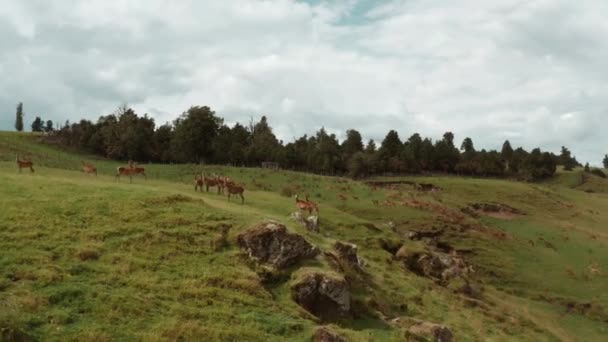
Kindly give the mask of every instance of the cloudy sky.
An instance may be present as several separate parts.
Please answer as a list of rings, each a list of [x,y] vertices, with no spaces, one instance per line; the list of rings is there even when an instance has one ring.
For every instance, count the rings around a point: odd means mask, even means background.
[[[478,148],[499,148],[505,139],[526,149],[537,146],[557,152],[563,143],[581,160],[597,164],[608,150],[608,20],[608,0],[459,0],[399,0],[395,1],[351,0],[335,1],[189,0],[91,0],[85,1],[3,0],[0,9],[0,129],[13,129],[15,106],[22,100],[28,126],[35,115],[61,122],[85,117],[93,120],[125,103],[154,117],[158,125],[171,120],[192,105],[209,105],[229,122],[246,121],[266,113],[278,136],[287,142],[305,133],[313,133],[322,126],[341,137],[347,128],[359,129],[365,137],[381,140],[389,129],[396,129],[404,139],[415,132],[437,139],[447,130],[455,132],[458,142],[470,135]]]

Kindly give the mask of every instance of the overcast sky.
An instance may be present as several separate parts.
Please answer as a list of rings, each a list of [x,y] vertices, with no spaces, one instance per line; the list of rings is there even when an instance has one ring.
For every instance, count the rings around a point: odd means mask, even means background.
[[[365,137],[381,140],[389,129],[396,129],[403,139],[415,132],[437,139],[447,130],[455,132],[457,142],[470,135],[477,148],[499,148],[505,138],[527,149],[537,146],[557,152],[563,143],[580,159],[598,165],[608,149],[608,0],[458,0],[413,0],[391,1],[355,0],[334,1],[256,0],[179,1],[159,0],[89,0],[85,1],[3,0],[0,9],[0,129],[13,129],[15,108],[19,100],[24,103],[27,128],[36,115],[59,122],[84,118],[96,120],[99,115],[111,113],[124,102],[141,114],[148,113],[160,124],[171,120],[192,105],[208,105],[229,122],[244,121],[266,114],[277,135],[286,142],[323,127],[341,137],[347,128],[357,128]]]

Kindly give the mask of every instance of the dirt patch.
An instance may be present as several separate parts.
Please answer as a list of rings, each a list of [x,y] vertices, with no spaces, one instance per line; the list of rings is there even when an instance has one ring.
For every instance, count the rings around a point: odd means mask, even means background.
[[[526,214],[524,212],[518,209],[504,204],[498,203],[474,203],[469,205],[466,207],[461,209],[462,212],[471,216],[475,217],[484,216],[507,220],[514,219],[521,216]]]
[[[441,188],[430,183],[418,183],[411,181],[401,180],[397,181],[396,180],[392,181],[369,181],[365,183],[367,185],[375,189],[378,188],[389,189],[393,189],[393,190],[397,189],[401,185],[408,185],[419,191],[428,192],[433,192],[440,191]]]

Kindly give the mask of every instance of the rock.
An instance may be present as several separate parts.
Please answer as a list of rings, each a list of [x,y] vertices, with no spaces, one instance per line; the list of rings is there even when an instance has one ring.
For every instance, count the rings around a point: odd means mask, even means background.
[[[429,322],[423,322],[412,325],[406,332],[406,337],[411,341],[423,341],[446,342],[452,342],[454,339],[451,330],[444,326],[437,324]]]
[[[410,270],[420,275],[437,280],[446,284],[450,279],[465,275],[472,272],[472,268],[466,264],[462,258],[458,256],[444,253],[434,252],[415,252],[409,253],[406,251],[401,253],[406,266]]]
[[[348,282],[342,276],[332,273],[318,270],[302,269],[295,273],[292,277],[291,291],[293,300],[309,312],[318,317],[324,321],[334,320],[340,317],[344,317],[350,313],[351,301]]]
[[[362,260],[358,257],[357,252],[357,245],[349,243],[345,243],[338,241],[333,245],[334,249],[337,253],[338,258],[344,263],[348,264],[352,268],[359,270],[361,270]]]
[[[319,252],[318,248],[312,245],[301,236],[297,234],[289,233],[284,225],[270,221],[264,222],[250,228],[238,236],[237,241],[240,247],[246,251],[251,259],[261,263],[267,263],[279,269],[285,268],[296,263],[301,260],[315,257]]]
[[[314,334],[313,337],[313,342],[348,342],[347,340],[336,333],[327,327],[323,326],[316,329]]]
[[[291,218],[293,219],[304,226],[310,231],[319,232],[319,220],[318,216],[314,216],[314,215],[307,217],[302,216],[302,212],[295,212],[291,214]]]

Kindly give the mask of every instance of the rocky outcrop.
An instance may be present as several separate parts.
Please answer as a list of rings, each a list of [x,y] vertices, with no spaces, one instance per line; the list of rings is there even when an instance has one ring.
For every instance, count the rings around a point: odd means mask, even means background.
[[[291,292],[293,300],[309,312],[318,317],[324,321],[331,321],[341,317],[347,316],[350,312],[351,306],[351,299],[348,282],[341,276],[334,273],[318,270],[302,269],[293,275],[291,286]]]
[[[359,257],[357,253],[358,249],[357,245],[338,241],[334,242],[333,251],[325,254],[332,266],[342,272],[349,270],[354,270],[359,272],[363,271],[362,267],[364,264],[363,260]]]
[[[427,277],[446,284],[451,279],[472,273],[472,267],[466,264],[464,260],[459,255],[437,252],[413,250],[408,250],[407,246],[402,246],[395,255],[395,259],[402,260],[408,269],[419,275]]]
[[[420,322],[409,327],[406,332],[406,336],[409,341],[422,341],[445,342],[450,342],[454,341],[453,335],[450,329],[445,326],[429,322]]]
[[[313,337],[313,342],[348,342],[348,340],[347,340],[327,327],[323,326],[316,329],[314,334]]]
[[[238,236],[237,241],[240,247],[247,252],[250,258],[257,262],[270,264],[278,269],[282,269],[290,266],[301,260],[315,257],[320,251],[308,242],[300,235],[288,232],[285,226],[276,222],[268,221],[270,222],[264,222],[250,228]]]

